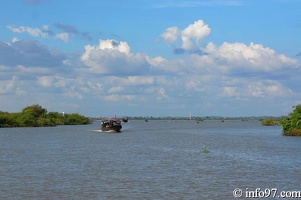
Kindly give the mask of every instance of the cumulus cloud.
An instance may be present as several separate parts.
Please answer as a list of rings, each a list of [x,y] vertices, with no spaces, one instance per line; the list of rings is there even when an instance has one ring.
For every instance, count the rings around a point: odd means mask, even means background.
[[[295,70],[301,67],[296,59],[290,58],[282,54],[277,54],[277,52],[269,47],[265,47],[261,44],[257,44],[252,42],[249,45],[237,42],[233,43],[224,42],[222,45],[218,46],[211,42],[205,45],[200,41],[204,41],[206,37],[210,34],[211,30],[207,24],[202,20],[198,20],[181,30],[176,26],[167,28],[161,36],[161,38],[169,44],[177,42],[179,40],[182,42],[181,47],[177,47],[173,50],[175,54],[181,54],[188,51],[191,55],[177,60],[174,69],[181,69],[184,73],[184,69],[189,73],[193,72],[202,73],[214,73],[227,74],[227,73],[240,75],[251,76],[257,73],[270,73],[270,76],[284,70]],[[169,60],[165,66],[170,66],[171,64]],[[163,64],[156,66],[162,68]]]
[[[161,36],[167,43],[171,43],[176,41],[180,35],[181,33],[180,29],[179,28],[174,26],[175,27],[168,27]]]
[[[204,50],[209,54],[204,57],[220,67],[225,69],[228,71],[237,71],[254,72],[258,71],[263,72],[271,72],[279,70],[296,69],[300,67],[299,62],[295,59],[289,58],[282,54],[278,54],[272,49],[259,44],[250,43],[250,46],[243,43],[230,43],[225,42],[221,46],[217,47],[213,43],[209,43]]]
[[[209,35],[211,30],[210,30],[209,26],[204,23],[203,20],[197,20],[199,21],[195,21],[194,24],[192,24],[190,25],[181,32],[182,46],[183,49],[192,49],[198,46],[199,42],[203,39],[207,37]]]
[[[181,30],[177,27],[173,26],[174,27],[169,27],[161,34],[161,38],[170,44],[171,43],[176,41],[180,38],[181,38],[182,46],[180,47],[184,50],[192,50],[196,49],[199,45],[199,43],[203,40],[210,34],[211,30],[207,24],[205,24],[203,20],[198,20],[191,24],[185,28],[186,29]],[[178,51],[179,53],[179,49],[178,47]]]
[[[140,53],[136,54],[131,53],[130,47],[126,42],[113,40],[99,40],[99,44],[96,46],[89,45],[85,46],[85,53],[81,56],[82,61],[88,68],[91,72],[99,74],[138,74],[143,72],[149,65],[146,55]]]

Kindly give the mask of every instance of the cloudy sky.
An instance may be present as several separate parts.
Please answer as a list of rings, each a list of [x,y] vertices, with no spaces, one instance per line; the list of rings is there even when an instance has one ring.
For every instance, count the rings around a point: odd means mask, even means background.
[[[292,107],[301,103],[301,1],[296,0],[120,0],[0,0],[0,111],[17,112],[28,105],[39,104],[51,111],[78,113],[91,117],[108,116],[188,116],[190,112],[195,116],[261,116],[270,115],[275,116],[286,115],[292,111]]]

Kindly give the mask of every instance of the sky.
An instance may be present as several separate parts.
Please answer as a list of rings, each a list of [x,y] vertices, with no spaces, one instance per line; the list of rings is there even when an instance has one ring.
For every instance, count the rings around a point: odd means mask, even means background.
[[[173,116],[217,116],[230,117],[253,116],[281,116],[290,113],[293,107],[301,103],[301,1],[295,0],[128,0],[0,0],[0,111],[19,112],[26,106],[38,104],[50,111],[81,114],[92,117],[125,116],[152,116],[156,117]]]

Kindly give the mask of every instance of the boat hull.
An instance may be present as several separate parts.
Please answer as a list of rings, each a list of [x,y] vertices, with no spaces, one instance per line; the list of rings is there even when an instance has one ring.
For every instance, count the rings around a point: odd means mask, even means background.
[[[101,130],[104,132],[121,132],[122,126],[120,125],[108,126],[102,125]]]

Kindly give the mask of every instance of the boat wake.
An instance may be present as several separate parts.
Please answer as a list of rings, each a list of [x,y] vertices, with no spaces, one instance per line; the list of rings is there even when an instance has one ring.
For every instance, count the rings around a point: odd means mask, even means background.
[[[91,130],[89,131],[96,132],[104,132],[101,130]]]
[[[93,132],[97,132],[110,133],[116,133],[116,131],[112,130],[105,131],[99,130],[90,130]]]

